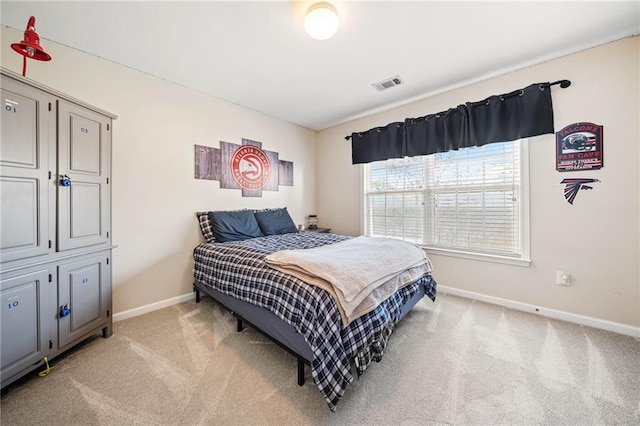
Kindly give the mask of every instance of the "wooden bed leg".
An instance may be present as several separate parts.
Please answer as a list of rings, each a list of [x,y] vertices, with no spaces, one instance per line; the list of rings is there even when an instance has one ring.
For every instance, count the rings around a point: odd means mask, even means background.
[[[298,365],[298,384],[299,386],[303,386],[305,382],[304,375],[304,362],[299,358],[297,359]]]
[[[199,289],[197,289],[194,285],[195,297],[196,303],[199,303],[201,299],[200,298],[200,293]]]
[[[237,332],[241,332],[242,331],[244,327],[243,326],[242,319],[238,317],[236,317],[237,321]]]

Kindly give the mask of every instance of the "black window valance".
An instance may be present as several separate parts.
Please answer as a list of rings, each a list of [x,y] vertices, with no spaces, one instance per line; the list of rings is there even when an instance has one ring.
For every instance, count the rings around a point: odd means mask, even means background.
[[[505,94],[492,96],[477,102],[469,102],[439,113],[416,118],[408,118],[401,122],[395,122],[363,132],[355,132],[346,138],[351,139],[353,164],[358,164],[389,159],[425,155],[468,147],[479,146],[491,143],[508,141],[550,133],[554,134],[553,111],[550,86],[557,84],[564,88],[572,84],[567,79],[551,83],[536,83],[524,88]]]

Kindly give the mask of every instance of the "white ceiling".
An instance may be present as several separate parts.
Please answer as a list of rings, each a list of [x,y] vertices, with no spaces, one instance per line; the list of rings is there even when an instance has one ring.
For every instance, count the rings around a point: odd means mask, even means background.
[[[333,1],[340,16],[340,28],[334,37],[325,41],[312,40],[303,30],[304,11],[315,1],[293,2],[218,2],[208,1],[190,2],[144,1],[140,2],[52,1],[39,2],[2,0],[1,24],[24,31],[29,16],[36,16],[36,28],[45,51],[48,41],[53,41],[314,130],[320,130],[348,120],[436,93],[615,40],[640,33],[640,1],[604,2],[438,1],[399,2],[395,1]],[[371,85],[397,74],[401,76],[406,83],[379,93]],[[13,41],[3,40],[3,48]]]

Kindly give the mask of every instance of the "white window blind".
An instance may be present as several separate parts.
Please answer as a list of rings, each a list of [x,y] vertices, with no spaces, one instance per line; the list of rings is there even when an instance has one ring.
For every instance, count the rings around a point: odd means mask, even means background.
[[[488,145],[419,157],[396,159],[366,164],[364,170],[364,230],[366,235],[399,238],[429,247],[476,253],[520,257],[522,253],[522,234],[520,141],[488,144]]]

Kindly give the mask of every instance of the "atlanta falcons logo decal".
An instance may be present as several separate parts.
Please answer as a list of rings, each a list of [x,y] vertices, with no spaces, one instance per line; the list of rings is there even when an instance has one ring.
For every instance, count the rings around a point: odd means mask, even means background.
[[[590,190],[594,188],[586,184],[595,183],[601,181],[597,179],[587,178],[565,178],[559,183],[565,185],[564,192],[564,196],[567,201],[568,202],[573,205],[574,200],[581,189],[586,190]]]

